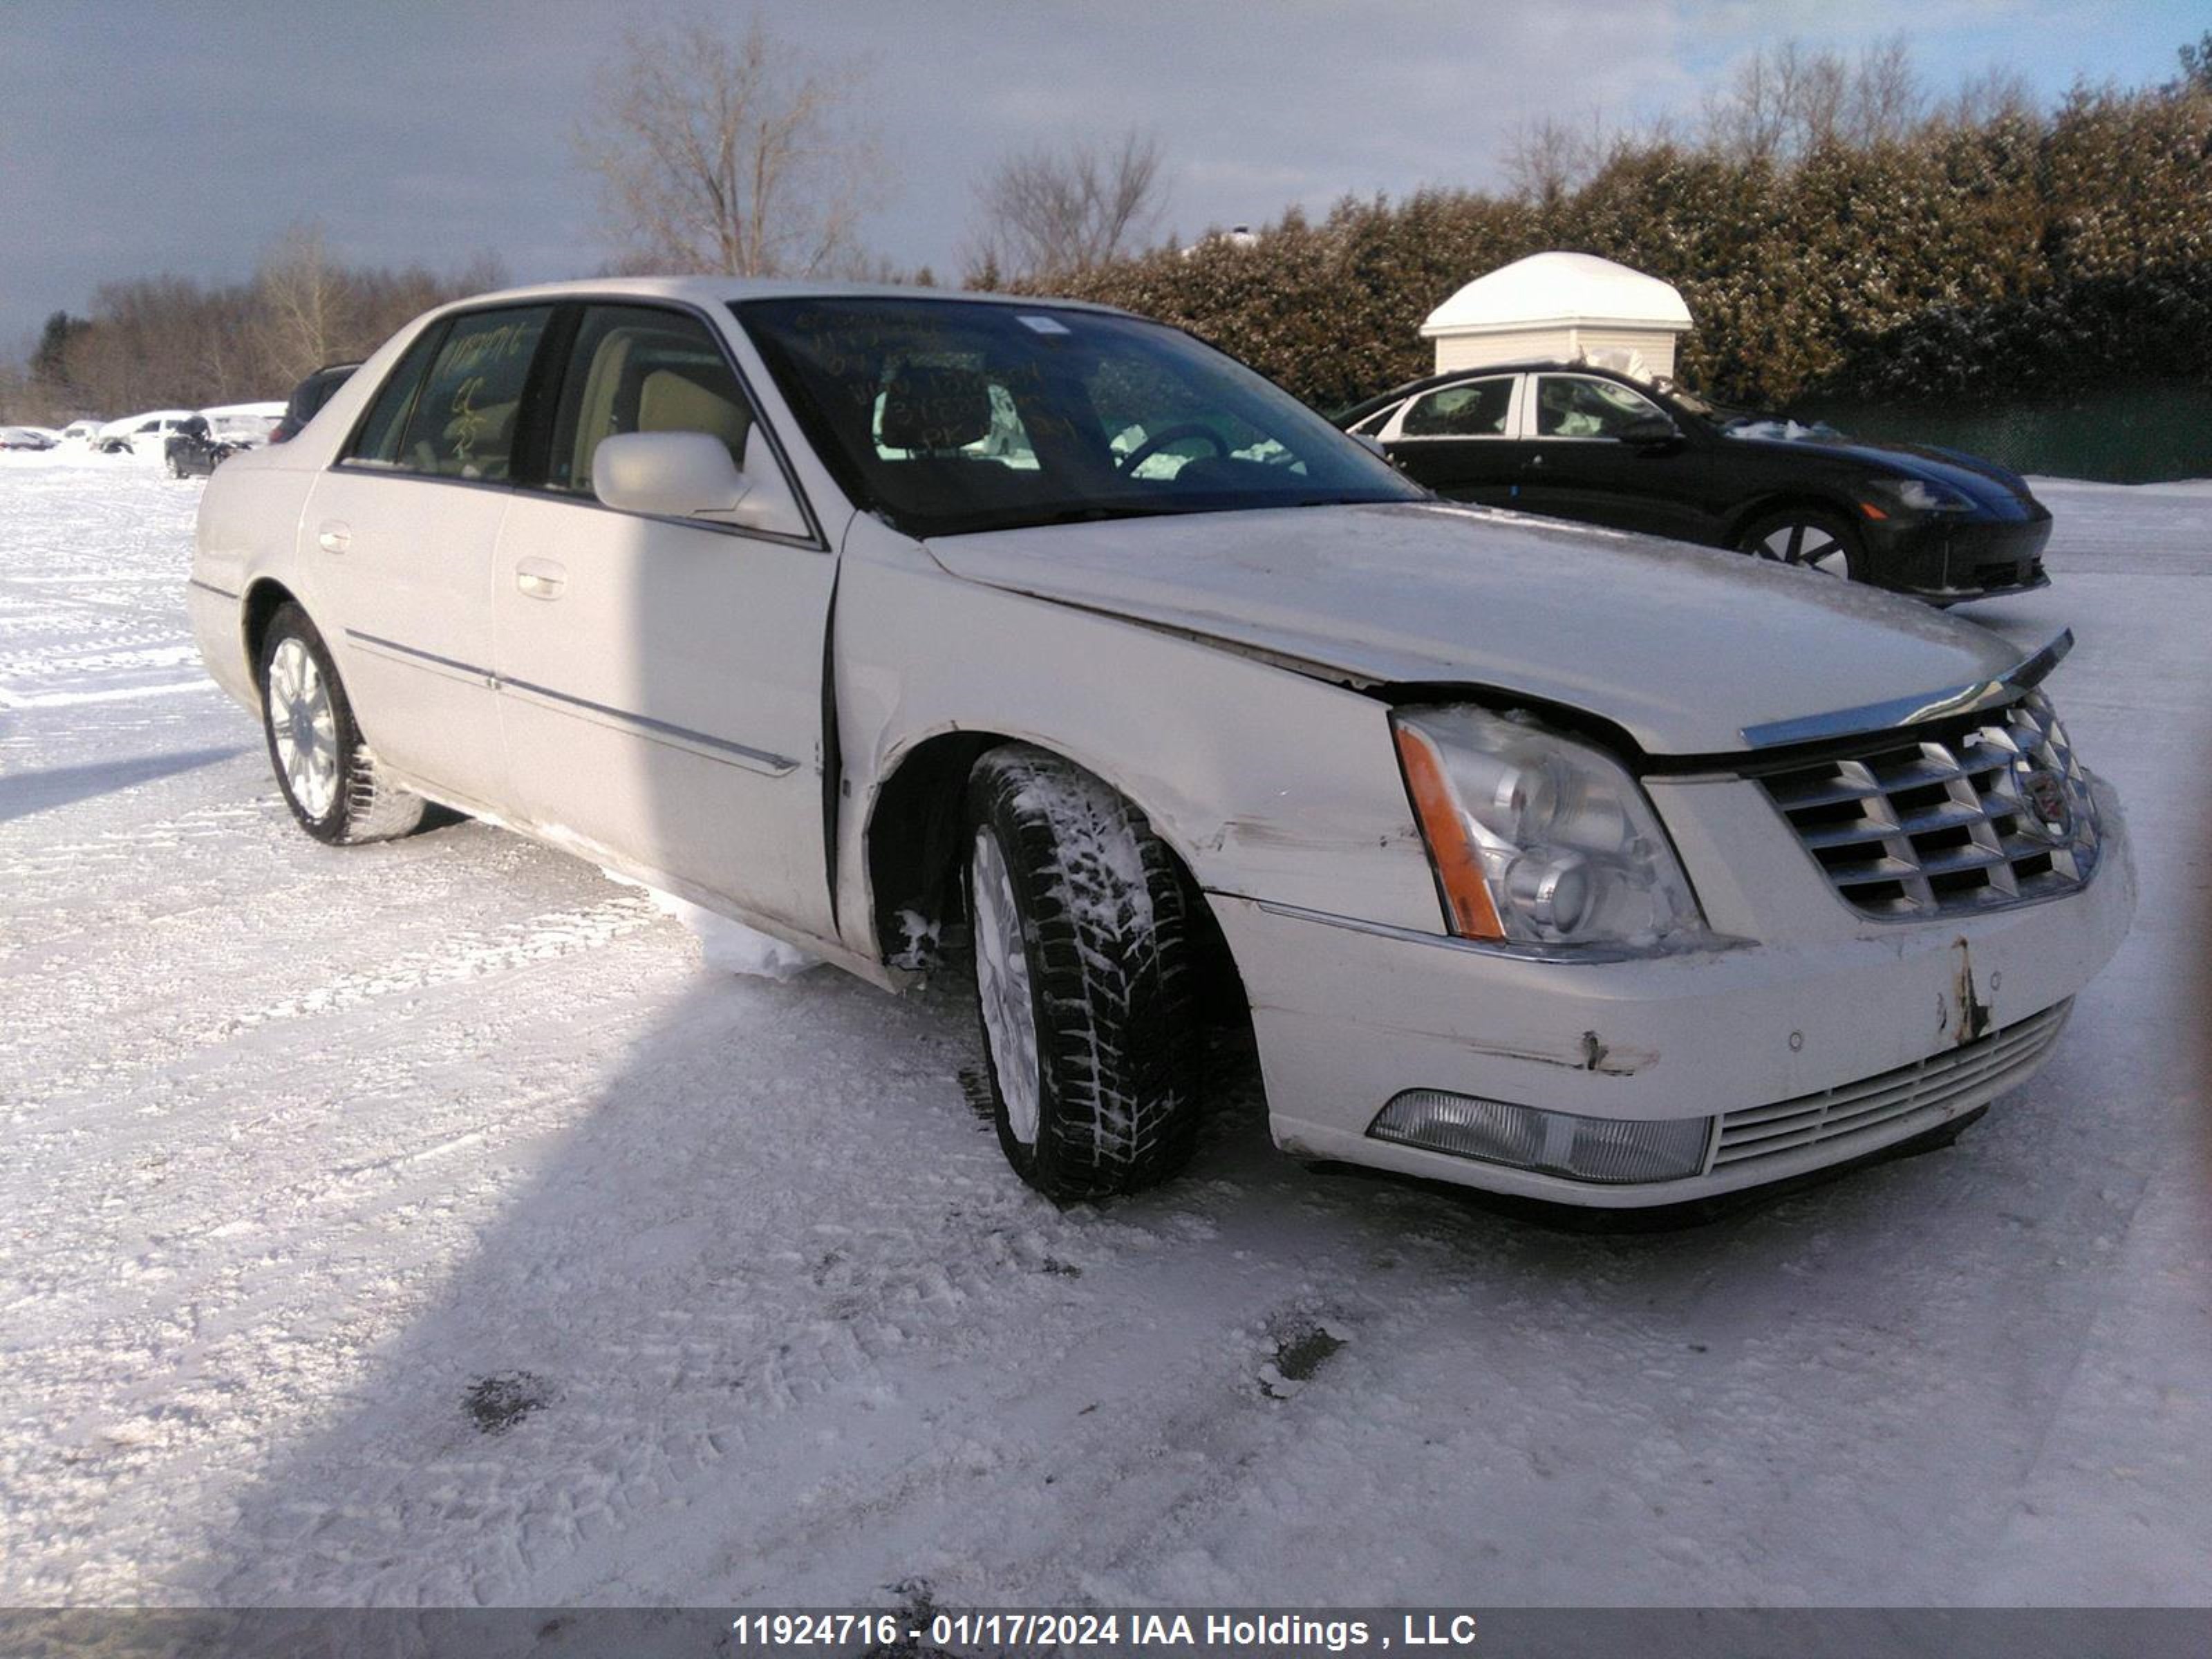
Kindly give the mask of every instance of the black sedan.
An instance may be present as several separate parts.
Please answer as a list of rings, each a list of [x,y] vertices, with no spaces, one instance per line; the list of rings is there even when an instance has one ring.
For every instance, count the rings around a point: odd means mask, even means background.
[[[326,365],[312,372],[295,386],[288,401],[285,412],[268,440],[270,444],[286,443],[305,426],[361,364],[351,361]]]
[[[1853,440],[1825,426],[1723,410],[1675,388],[1662,389],[1597,367],[1534,362],[1459,371],[1417,380],[1353,406],[1335,417],[1344,428],[1377,441],[1404,472],[1444,496],[1728,548],[1948,604],[2035,589],[2049,584],[2040,560],[2051,519],[2021,477],[1988,460],[1930,447]]]
[[[211,476],[216,465],[244,447],[216,435],[205,416],[195,414],[183,421],[164,441],[164,455],[167,471],[173,478],[197,475]]]

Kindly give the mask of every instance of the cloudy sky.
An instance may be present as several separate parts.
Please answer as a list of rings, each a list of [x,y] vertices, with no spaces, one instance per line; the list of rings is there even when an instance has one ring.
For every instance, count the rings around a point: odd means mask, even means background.
[[[2003,66],[2052,95],[2079,77],[2135,85],[2171,77],[2178,46],[2212,27],[2212,8],[2193,0],[1590,0],[1514,7],[1479,0],[1124,0],[1118,5],[1040,0],[763,0],[757,9],[772,32],[829,61],[866,60],[866,111],[885,155],[885,204],[863,228],[872,250],[900,264],[957,271],[977,179],[1008,151],[1145,128],[1158,135],[1170,166],[1170,225],[1188,238],[1214,224],[1268,220],[1293,201],[1320,209],[1344,193],[1401,192],[1423,184],[1486,185],[1517,125],[1545,116],[1617,122],[1696,108],[1743,54],[1787,38],[1848,49],[1902,29],[1932,83]],[[571,141],[593,79],[628,25],[663,15],[746,21],[755,7],[584,0],[470,0],[439,7],[399,0],[206,2],[0,0],[0,357],[17,357],[51,310],[86,310],[100,281],[169,271],[207,280],[240,278],[288,224],[317,221],[343,258],[452,269],[490,251],[520,280],[589,273],[607,258]]]

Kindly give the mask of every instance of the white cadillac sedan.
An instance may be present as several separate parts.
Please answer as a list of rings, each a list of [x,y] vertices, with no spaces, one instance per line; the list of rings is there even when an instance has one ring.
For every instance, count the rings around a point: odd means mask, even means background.
[[[1176,1170],[1206,1104],[1201,1013],[1229,1009],[1255,1033],[1274,1139],[1285,1150],[1571,1205],[1641,1207],[1702,1200],[1951,1135],[2051,1054],[2075,994],[2118,946],[2135,899],[2116,802],[2075,756],[2040,685],[2066,641],[2033,653],[1910,602],[1725,553],[1443,505],[1262,378],[1176,331],[1102,307],[951,294],[689,279],[544,286],[473,299],[421,318],[380,349],[292,442],[229,460],[205,491],[189,605],[210,672],[263,722],[277,780],[307,833],[336,845],[404,835],[433,801],[488,817],[767,931],[895,989],[968,933],[1003,1149],[1022,1178],[1062,1198],[1132,1190]]]

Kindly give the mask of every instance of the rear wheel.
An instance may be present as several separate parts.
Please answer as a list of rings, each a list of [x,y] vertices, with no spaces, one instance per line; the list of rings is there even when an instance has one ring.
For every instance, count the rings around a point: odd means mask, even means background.
[[[1189,900],[1179,869],[1140,811],[1098,779],[1052,754],[1012,744],[984,756],[969,777],[966,890],[974,934],[977,996],[1000,1144],[1018,1175],[1046,1194],[1066,1200],[1137,1190],[1175,1174],[1192,1153],[1198,1114],[1200,1036],[1190,971]]]
[[[1739,550],[1760,558],[1792,565],[1848,580],[1857,574],[1861,556],[1856,534],[1845,521],[1835,514],[1808,509],[1790,509],[1768,515],[1751,524],[1738,539]]]
[[[428,803],[391,781],[362,739],[340,680],[320,635],[297,605],[285,604],[272,617],[262,644],[258,670],[267,743],[273,769],[294,816],[308,834],[330,844],[356,844],[404,836],[421,825]]]

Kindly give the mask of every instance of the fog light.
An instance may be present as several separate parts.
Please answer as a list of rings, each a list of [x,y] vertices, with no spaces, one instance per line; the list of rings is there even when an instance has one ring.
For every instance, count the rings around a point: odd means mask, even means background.
[[[1580,1116],[1422,1088],[1402,1091],[1392,1098],[1370,1125],[1370,1135],[1379,1139],[1586,1182],[1620,1185],[1682,1178],[1702,1172],[1712,1122],[1710,1117],[1669,1120],[1628,1120]]]

